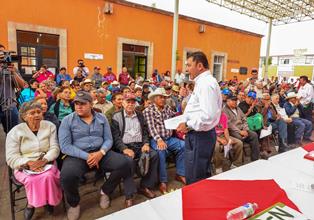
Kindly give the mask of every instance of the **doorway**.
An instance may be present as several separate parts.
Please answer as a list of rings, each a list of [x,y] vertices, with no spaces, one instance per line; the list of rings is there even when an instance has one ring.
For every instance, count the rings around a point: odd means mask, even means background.
[[[148,48],[147,46],[143,46],[128,44],[124,44],[123,42],[122,49],[123,49],[122,56],[122,65],[126,67],[127,67],[129,73],[132,77],[132,78],[136,79],[136,77],[139,73],[145,80],[147,77],[147,56]]]

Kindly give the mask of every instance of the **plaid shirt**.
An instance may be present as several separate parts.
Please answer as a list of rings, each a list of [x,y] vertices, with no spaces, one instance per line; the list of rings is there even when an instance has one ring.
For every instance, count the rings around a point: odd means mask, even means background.
[[[143,113],[146,121],[147,121],[149,132],[152,137],[156,141],[160,138],[165,139],[163,140],[167,139],[172,136],[172,130],[169,130],[165,128],[164,120],[166,120],[175,116],[175,112],[173,112],[170,106],[166,105],[162,111],[159,111],[156,105],[154,104],[151,105],[145,109]]]

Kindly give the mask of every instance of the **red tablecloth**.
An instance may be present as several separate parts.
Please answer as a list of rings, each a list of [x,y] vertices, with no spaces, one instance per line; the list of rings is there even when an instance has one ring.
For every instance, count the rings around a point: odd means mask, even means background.
[[[308,144],[303,147],[305,150],[309,152],[314,150],[314,143],[310,143]]]
[[[254,202],[258,204],[259,208],[256,212],[257,213],[265,209],[278,202],[281,202],[296,210],[299,210],[293,202],[289,200],[284,190],[282,190],[274,180],[256,180],[252,181],[234,180],[204,180],[197,183],[184,187],[182,190],[183,220],[215,220],[226,219],[226,214],[227,212],[248,202]]]

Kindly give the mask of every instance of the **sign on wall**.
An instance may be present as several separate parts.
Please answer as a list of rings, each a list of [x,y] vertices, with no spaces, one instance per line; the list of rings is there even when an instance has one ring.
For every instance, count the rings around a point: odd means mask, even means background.
[[[96,60],[103,60],[103,54],[99,54],[89,53],[84,53],[84,57],[85,59]]]

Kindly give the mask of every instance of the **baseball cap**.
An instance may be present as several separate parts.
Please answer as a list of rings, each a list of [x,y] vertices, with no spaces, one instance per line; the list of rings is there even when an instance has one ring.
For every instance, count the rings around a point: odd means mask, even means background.
[[[228,89],[226,88],[222,90],[221,93],[221,94],[226,95],[230,95],[231,93],[232,92]]]
[[[253,98],[255,101],[256,97],[256,93],[254,91],[250,91],[247,96]]]
[[[236,101],[237,100],[237,96],[236,96],[231,93],[227,96],[227,101],[228,99]]]
[[[83,103],[92,102],[92,100],[93,100],[91,95],[90,94],[90,93],[83,91],[78,91],[73,101],[75,102],[79,102]]]
[[[135,94],[134,96],[132,93],[126,93],[128,94],[124,95],[124,100],[128,101],[129,100],[136,100]]]

